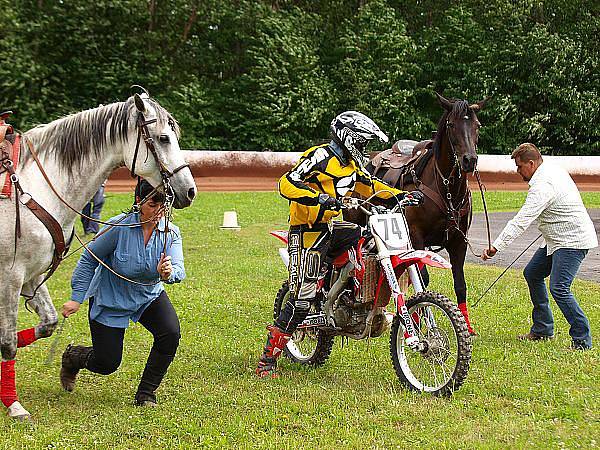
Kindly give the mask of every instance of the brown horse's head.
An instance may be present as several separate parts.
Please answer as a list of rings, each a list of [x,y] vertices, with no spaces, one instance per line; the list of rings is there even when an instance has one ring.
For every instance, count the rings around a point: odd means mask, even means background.
[[[473,172],[477,164],[477,147],[480,123],[477,117],[476,113],[483,108],[488,99],[476,103],[471,105],[465,100],[451,100],[444,98],[441,94],[436,93],[439,102],[444,109],[444,113],[438,124],[438,128],[434,148],[438,157],[440,153],[440,146],[445,134],[447,138],[450,146],[450,151],[455,159],[461,170],[465,172]]]

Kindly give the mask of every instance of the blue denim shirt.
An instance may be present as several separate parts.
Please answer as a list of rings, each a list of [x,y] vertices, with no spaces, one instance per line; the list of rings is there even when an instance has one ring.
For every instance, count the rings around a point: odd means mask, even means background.
[[[163,217],[145,246],[141,225],[129,227],[114,227],[87,246],[93,253],[116,272],[130,279],[145,283],[156,283],[151,286],[146,286],[130,283],[116,276],[99,263],[86,249],[83,253],[73,273],[71,282],[72,292],[72,300],[82,303],[86,298],[95,297],[90,310],[90,318],[107,326],[119,328],[127,328],[130,320],[137,322],[146,308],[164,289],[157,270],[157,266],[164,249],[165,223]],[[185,272],[181,236],[178,227],[170,223],[167,241],[166,254],[171,257],[173,271],[167,283],[177,283],[185,278]],[[120,224],[131,224],[140,222],[139,214],[133,214],[123,220]],[[122,214],[112,218],[110,222],[120,221]]]

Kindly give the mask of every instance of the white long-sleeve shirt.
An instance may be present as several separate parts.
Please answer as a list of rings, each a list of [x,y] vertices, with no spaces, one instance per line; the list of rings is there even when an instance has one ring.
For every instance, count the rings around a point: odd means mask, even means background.
[[[566,170],[559,166],[548,162],[543,162],[537,169],[529,182],[529,190],[524,204],[514,218],[510,220],[494,242],[493,247],[500,251],[506,248],[517,238],[535,221],[547,245],[547,255],[551,255],[556,250],[561,248],[580,249],[590,249],[598,246],[598,241],[594,226],[584,205],[576,185]]]

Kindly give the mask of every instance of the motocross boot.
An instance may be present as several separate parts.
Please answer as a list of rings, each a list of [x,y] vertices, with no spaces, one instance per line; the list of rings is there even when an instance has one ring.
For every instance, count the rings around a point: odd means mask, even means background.
[[[62,356],[62,364],[60,372],[60,380],[62,387],[67,391],[71,393],[74,389],[77,375],[80,369],[85,368],[93,352],[93,347],[88,347],[77,345],[68,345]]]
[[[291,334],[285,332],[274,325],[270,325],[266,328],[269,331],[266,344],[255,371],[256,375],[260,378],[270,377],[274,379],[277,375],[276,372],[277,360],[282,354],[284,349],[291,337]]]
[[[469,318],[466,301],[465,303],[460,303],[459,302],[458,307],[462,314],[465,320],[470,335],[473,336],[477,336],[477,334],[473,328],[472,327]]]

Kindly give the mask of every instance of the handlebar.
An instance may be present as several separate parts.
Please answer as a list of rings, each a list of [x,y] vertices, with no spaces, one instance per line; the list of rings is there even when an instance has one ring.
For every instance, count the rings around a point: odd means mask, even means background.
[[[382,191],[380,191],[365,200],[354,197],[342,197],[341,201],[342,205],[342,209],[359,209],[368,216],[381,213],[390,212],[396,212],[403,209],[408,206],[418,206],[419,202],[415,199],[409,196],[406,196],[401,200],[391,209],[384,206],[372,204],[371,199],[373,198]],[[364,207],[368,205],[372,208],[369,210]]]

